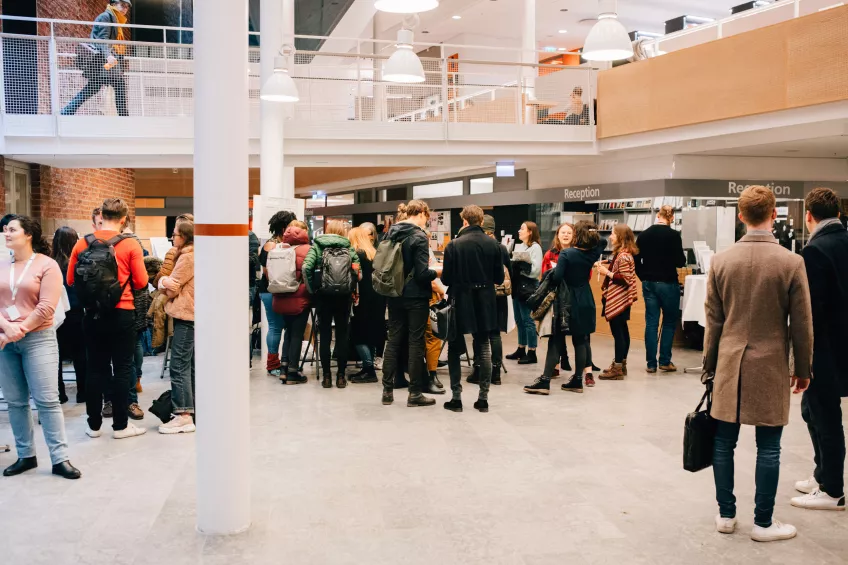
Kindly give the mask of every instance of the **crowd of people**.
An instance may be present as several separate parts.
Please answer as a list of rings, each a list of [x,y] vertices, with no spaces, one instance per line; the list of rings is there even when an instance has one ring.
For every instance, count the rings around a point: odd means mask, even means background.
[[[679,314],[680,289],[676,272],[685,262],[680,234],[672,228],[674,210],[663,206],[654,225],[637,237],[627,225],[617,225],[606,242],[590,220],[559,225],[547,253],[542,250],[539,229],[532,221],[523,222],[513,254],[496,239],[495,219],[473,204],[461,210],[462,229],[445,248],[442,263],[435,259],[427,230],[431,212],[425,201],[404,203],[381,233],[370,222],[352,228],[344,221],[328,220],[322,234],[310,239],[308,226],[288,211],[280,211],[269,220],[270,239],[264,244],[249,234],[251,306],[263,306],[268,320],[266,371],[286,386],[307,383],[301,371],[303,341],[317,343],[322,388],[381,382],[383,405],[393,404],[395,390],[407,388],[407,407],[434,406],[433,396],[448,393],[436,374],[446,344],[451,396],[443,408],[462,413],[462,355],[474,360],[468,383],[479,386],[474,409],[488,413],[490,385],[501,385],[505,359],[525,366],[537,364],[538,337],[548,337],[542,375],[523,389],[528,394],[547,395],[560,370],[572,373],[560,389],[577,394],[595,385],[591,340],[598,319],[591,277],[601,278],[601,312],[614,338],[614,358],[598,379],[619,381],[628,377],[629,322],[640,278],[646,313],[646,373],[675,372],[670,350]],[[194,218],[188,214],[176,218],[172,247],[162,262],[145,256],[139,240],[129,231],[127,203],[113,197],[92,213],[93,233],[80,238],[72,228],[59,228],[49,246],[36,220],[15,214],[3,218],[4,243],[13,256],[0,262],[0,383],[8,405],[19,459],[3,473],[11,477],[36,467],[29,397],[37,406],[55,475],[73,479],[81,476],[68,459],[63,417],[62,359],[72,360],[77,378],[77,401],[86,403],[88,437],[100,438],[104,418],[112,418],[113,438],[132,438],[147,432],[128,420],[144,417],[138,403],[141,337],[160,308],[172,324],[170,416],[158,429],[163,435],[195,432],[194,285]],[[757,426],[755,541],[793,538],[796,528],[772,519],[779,474],[781,433],[788,422],[790,391],[803,395],[802,410],[814,447],[815,473],[795,486],[803,495],[791,499],[794,507],[844,511],[843,474],[845,447],[840,400],[848,393],[848,374],[839,357],[839,346],[848,340],[848,233],[840,220],[840,203],[833,190],[816,188],[806,199],[806,224],[812,236],[800,256],[775,244],[771,230],[776,217],[776,198],[766,187],[748,187],[739,198],[739,217],[748,231],[736,245],[715,256],[708,278],[704,372],[714,389],[711,415],[717,422],[713,461],[718,505],[717,531],[731,534],[736,528],[733,455],[741,424]],[[506,332],[510,296],[518,330],[518,350],[503,357],[502,333]],[[354,355],[362,367],[348,376],[348,363]],[[566,339],[570,335],[574,352],[569,358]],[[168,332],[163,321],[153,335]],[[600,260],[609,242],[612,254]]]

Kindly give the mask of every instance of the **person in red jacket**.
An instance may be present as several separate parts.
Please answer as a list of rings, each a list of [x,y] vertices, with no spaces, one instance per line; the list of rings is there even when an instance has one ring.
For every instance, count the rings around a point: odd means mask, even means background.
[[[282,238],[283,247],[294,247],[296,258],[296,275],[301,284],[294,293],[273,294],[273,311],[283,316],[286,335],[284,341],[288,346],[288,351],[283,352],[284,357],[288,362],[287,371],[280,374],[281,384],[301,384],[306,382],[307,378],[299,372],[300,359],[303,339],[311,307],[311,298],[303,278],[302,267],[305,258],[310,249],[307,225],[299,221],[293,221],[287,227]]]
[[[543,275],[548,271],[555,268],[561,251],[564,249],[572,246],[574,227],[572,223],[563,223],[558,226],[550,248],[544,255],[542,265],[542,273]],[[561,361],[560,365],[564,371],[571,371],[572,369],[569,361],[567,348],[563,347],[561,354]],[[554,369],[553,377],[559,376],[559,369]]]

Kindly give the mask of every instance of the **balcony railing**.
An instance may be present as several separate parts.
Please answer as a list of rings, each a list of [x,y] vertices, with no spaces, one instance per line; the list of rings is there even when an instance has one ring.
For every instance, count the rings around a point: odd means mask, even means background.
[[[371,122],[397,124],[416,122],[532,125],[537,126],[588,127],[594,124],[594,104],[595,76],[591,68],[522,63],[522,53],[516,49],[454,45],[415,44],[425,70],[425,82],[417,84],[397,84],[381,80],[381,68],[393,50],[394,42],[387,41],[296,36],[296,39],[318,39],[326,50],[294,52],[291,74],[298,86],[301,100],[288,111],[292,120],[302,122]],[[5,116],[48,115],[59,117],[72,99],[90,82],[92,90],[104,81],[85,72],[81,54],[89,46],[104,46],[123,53],[121,65],[129,117],[191,117],[194,109],[193,45],[191,28],[127,25],[132,36],[146,39],[121,42],[89,39],[92,22],[4,17],[0,19],[36,22],[38,35],[0,33],[3,65],[0,109]],[[117,97],[122,95],[107,84],[75,111],[78,116],[117,116]],[[250,47],[248,64],[249,102],[258,105],[260,86],[260,48]]]

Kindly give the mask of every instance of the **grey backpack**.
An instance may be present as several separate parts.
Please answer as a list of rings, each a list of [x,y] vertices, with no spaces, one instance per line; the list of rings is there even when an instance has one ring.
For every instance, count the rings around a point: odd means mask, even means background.
[[[283,244],[279,244],[268,252],[266,265],[268,276],[268,292],[274,294],[283,294],[296,292],[301,284],[297,276],[296,250],[297,246],[293,246],[283,247]]]
[[[412,270],[408,276],[404,278],[404,263],[402,251],[403,240],[394,241],[387,238],[379,244],[373,263],[372,285],[375,291],[380,295],[392,298],[402,297],[405,284],[412,278]]]

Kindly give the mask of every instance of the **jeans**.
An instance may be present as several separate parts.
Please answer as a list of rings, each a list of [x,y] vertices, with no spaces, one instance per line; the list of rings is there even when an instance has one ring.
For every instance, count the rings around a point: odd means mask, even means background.
[[[627,358],[629,351],[631,342],[628,324],[629,312],[629,308],[627,313],[618,316],[609,321],[610,328],[614,339],[615,363],[621,364]]]
[[[409,394],[421,393],[427,380],[425,357],[426,353],[425,340],[425,331],[429,323],[429,298],[391,298],[389,302],[389,322],[388,339],[385,349],[383,368],[383,388],[389,390],[393,389],[400,361],[403,354],[402,348],[408,340]]]
[[[128,414],[129,384],[135,374],[135,363],[134,358],[137,335],[135,328],[135,310],[112,309],[96,318],[93,313],[87,313],[84,322],[84,330],[89,366],[86,400],[88,423],[92,430],[99,430],[102,424],[102,401],[104,393],[110,393],[107,397],[113,404],[113,429],[117,431],[127,428]]]
[[[260,297],[265,310],[266,316],[268,323],[268,331],[266,337],[266,343],[269,356],[274,355],[280,356],[280,348],[283,332],[285,328],[285,317],[273,311],[272,305],[274,296],[270,293],[261,293]],[[273,367],[269,364],[266,368],[270,370],[276,369],[280,367],[276,363]]]
[[[142,378],[143,370],[143,360],[144,356],[143,349],[143,333],[138,331],[134,354],[134,365],[135,371],[132,373],[129,384],[129,393],[128,398],[130,404],[138,404],[138,394],[136,389],[138,381]]]
[[[514,315],[518,333],[518,344],[520,348],[526,346],[530,349],[536,349],[538,343],[536,327],[534,322],[531,317],[531,312],[528,305],[524,302],[513,297]]]
[[[477,347],[475,347],[475,360],[480,368],[479,400],[487,400],[490,387],[492,371],[492,362],[490,342],[491,333],[487,332],[473,333],[473,340]],[[461,364],[460,356],[466,351],[465,335],[458,334],[448,345],[448,360],[451,388],[454,400],[461,400],[462,385]]]
[[[354,346],[359,357],[362,362],[363,369],[374,369],[374,362],[375,352],[376,348],[374,348],[366,344],[358,344]]]
[[[59,350],[58,372],[60,387],[60,394],[64,393],[64,385],[62,377],[62,359],[71,359],[73,363],[77,389],[77,402],[83,401],[85,397],[86,387],[87,363],[85,347],[83,336],[83,308],[69,310],[66,314],[66,319],[56,332]]]
[[[809,389],[804,392],[802,400],[802,417],[807,424],[814,450],[815,471],[814,476],[824,492],[833,497],[840,498],[844,495],[844,464],[846,453],[845,438],[842,420],[841,398],[836,386],[828,386],[827,378],[818,374],[811,382]]]
[[[0,385],[8,405],[10,423],[15,437],[17,456],[21,458],[35,457],[34,433],[29,398],[31,394],[37,408],[46,443],[49,449],[52,464],[56,465],[68,460],[63,413],[60,404],[55,370],[59,357],[55,331],[51,328],[25,335],[20,341],[8,344],[0,352]]]
[[[755,478],[756,485],[755,504],[755,525],[766,528],[771,526],[779,475],[780,459],[780,444],[783,427],[758,427],[756,429],[757,454]],[[716,488],[716,497],[722,518],[732,518],[736,517],[736,498],[733,493],[734,487],[734,453],[741,425],[719,421],[714,446],[713,469]]]
[[[172,338],[170,370],[173,412],[175,414],[193,414],[195,410],[195,345],[194,322],[174,319],[174,333]]]
[[[348,340],[348,332],[351,309],[351,296],[325,296],[320,298],[316,309],[318,317],[320,345],[320,355],[323,375],[331,375],[331,347],[333,324],[335,320],[336,355],[339,374],[343,374],[346,369],[349,345]]]
[[[295,373],[299,371],[304,333],[307,325],[311,309],[307,308],[300,314],[292,316],[284,316],[286,329],[284,343],[288,350],[283,352],[288,363],[287,373]]]
[[[116,110],[119,116],[128,116],[126,83],[122,73],[119,69],[115,68],[106,72],[105,70],[96,77],[92,77],[80,91],[61,112],[62,115],[74,115],[83,104],[98,93],[103,86],[112,86],[115,92],[116,106]]]
[[[643,296],[645,301],[646,317],[645,340],[647,367],[653,369],[657,368],[657,357],[658,337],[660,325],[660,314],[662,311],[662,333],[659,343],[659,365],[670,365],[672,358],[672,346],[677,324],[680,314],[680,286],[676,283],[668,283],[645,281],[643,285]]]
[[[488,340],[491,350],[491,358],[493,366],[501,367],[503,363],[503,350],[502,337],[500,331],[494,331],[488,336]],[[473,336],[472,346],[474,353],[474,366],[479,368],[480,348],[481,343],[477,340],[476,336]]]

